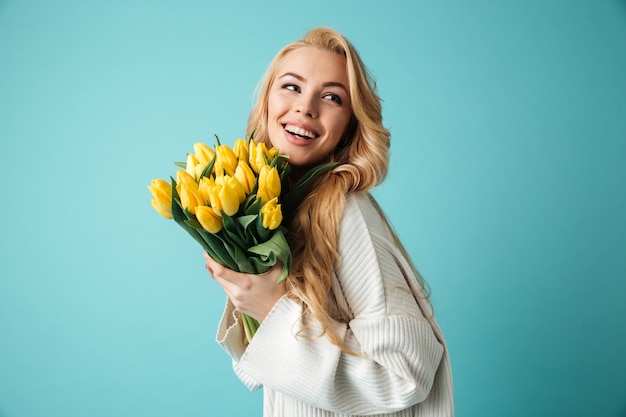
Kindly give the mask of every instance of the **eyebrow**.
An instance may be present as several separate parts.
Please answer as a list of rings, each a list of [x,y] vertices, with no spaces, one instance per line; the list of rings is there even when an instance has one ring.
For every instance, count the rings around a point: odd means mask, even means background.
[[[348,90],[344,84],[340,82],[334,81],[330,81],[323,84],[324,87],[337,87],[342,88],[348,94]],[[306,82],[305,78],[295,73],[289,72],[288,72],[277,78],[280,79],[287,77],[292,77],[297,79],[302,82]]]

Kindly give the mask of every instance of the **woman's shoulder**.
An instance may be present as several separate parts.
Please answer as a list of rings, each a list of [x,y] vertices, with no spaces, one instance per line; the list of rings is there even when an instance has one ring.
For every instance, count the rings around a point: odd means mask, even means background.
[[[389,225],[383,212],[372,195],[367,192],[353,192],[347,195],[341,225],[340,236],[361,239],[367,236],[370,240],[374,235],[387,240],[392,238]]]
[[[384,213],[372,195],[368,192],[352,192],[347,195],[346,199],[346,203],[344,211],[344,219],[360,220],[377,229],[382,226],[386,225]]]
[[[345,215],[354,211],[358,211],[364,215],[370,216],[374,214],[372,211],[377,205],[372,195],[369,192],[360,191],[356,192],[350,192],[346,197],[346,206],[344,211]]]

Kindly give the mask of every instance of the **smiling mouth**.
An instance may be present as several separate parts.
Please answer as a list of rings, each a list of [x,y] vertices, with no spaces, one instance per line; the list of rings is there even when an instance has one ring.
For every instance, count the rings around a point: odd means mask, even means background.
[[[315,133],[293,125],[287,124],[282,127],[289,133],[295,136],[300,138],[309,140],[314,139],[315,139],[320,136],[319,135]]]

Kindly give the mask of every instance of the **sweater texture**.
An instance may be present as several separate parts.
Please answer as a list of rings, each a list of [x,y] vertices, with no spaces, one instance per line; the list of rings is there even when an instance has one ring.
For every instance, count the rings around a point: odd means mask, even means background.
[[[396,246],[391,231],[374,206],[368,193],[351,193],[347,198],[339,236],[340,261],[333,278],[334,300],[339,311],[349,312],[350,320],[336,322],[336,327],[348,348],[363,354],[356,356],[343,352],[325,337],[308,338],[297,334],[301,328],[302,304],[285,296],[280,299],[265,319],[249,344],[245,347],[242,331],[237,322],[238,311],[228,301],[217,332],[217,341],[232,359],[234,372],[250,390],[264,388],[264,417],[329,417],[352,416],[407,417],[448,417],[454,415],[452,378],[449,357],[443,335],[433,316],[429,303],[412,294],[423,292],[410,265]]]

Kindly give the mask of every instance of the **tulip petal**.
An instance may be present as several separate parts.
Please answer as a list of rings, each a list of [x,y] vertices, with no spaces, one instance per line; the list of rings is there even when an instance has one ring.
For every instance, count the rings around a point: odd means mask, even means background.
[[[203,229],[208,231],[212,233],[217,233],[223,228],[222,218],[216,214],[212,208],[205,206],[199,206],[196,211],[196,216],[199,223]]]

